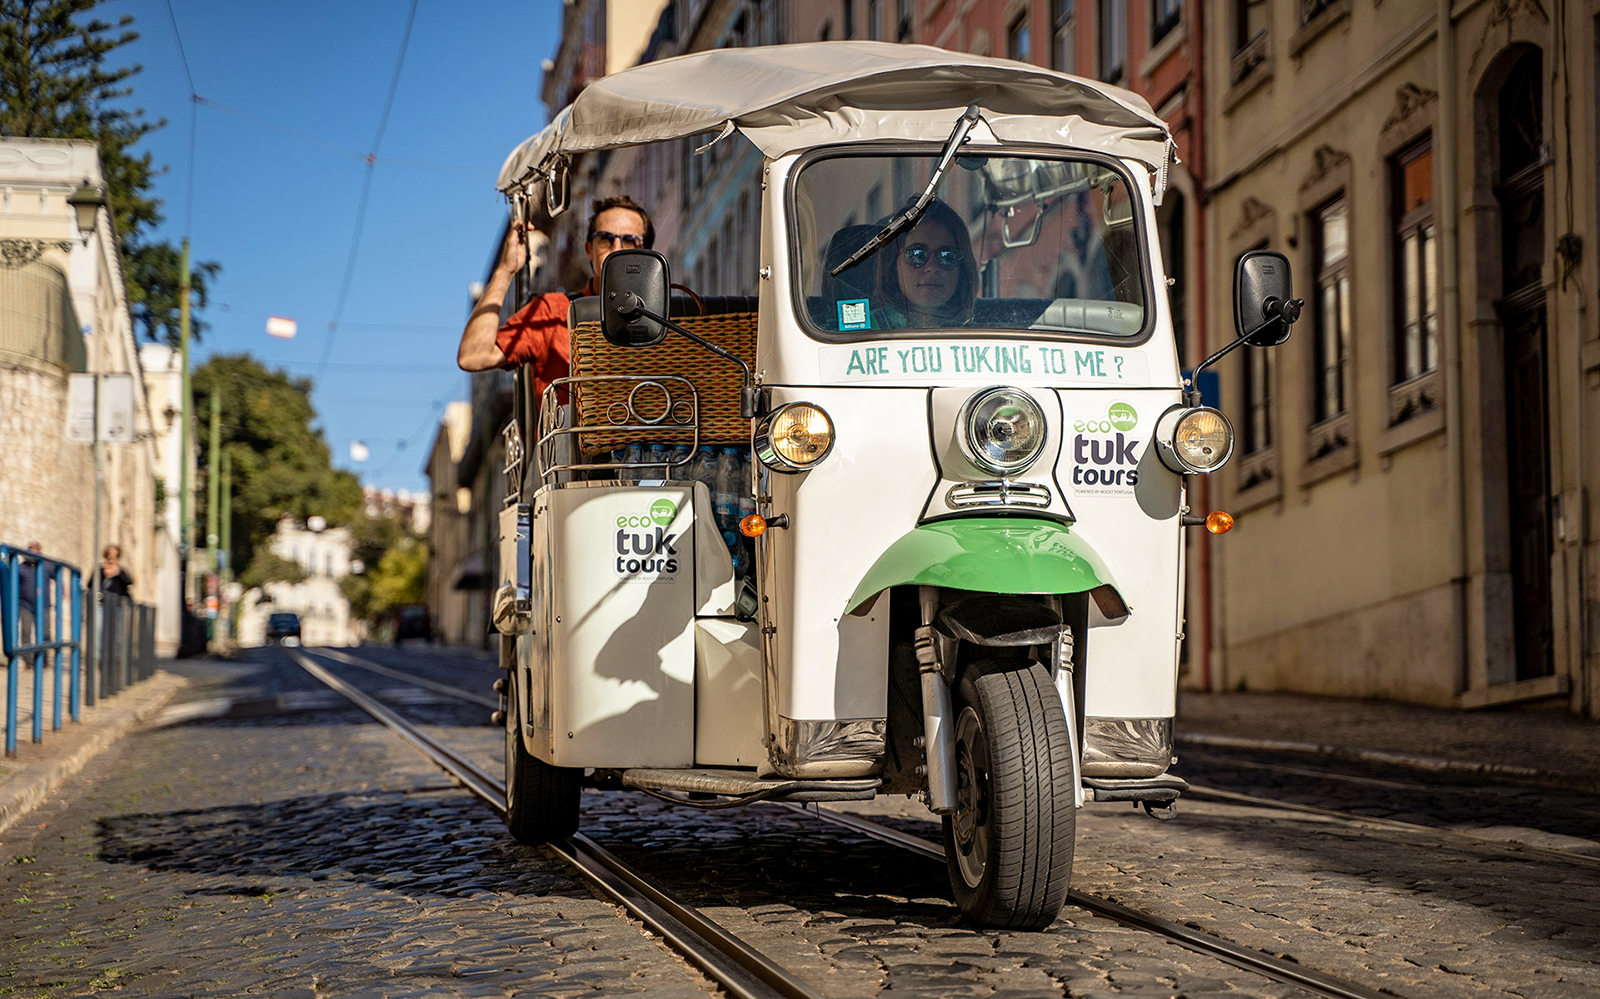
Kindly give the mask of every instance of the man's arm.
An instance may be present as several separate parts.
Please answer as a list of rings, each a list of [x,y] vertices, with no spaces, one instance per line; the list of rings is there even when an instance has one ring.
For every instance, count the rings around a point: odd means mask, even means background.
[[[500,325],[499,316],[514,277],[527,261],[526,233],[514,222],[502,248],[499,260],[482,294],[470,315],[463,331],[457,358],[458,367],[467,371],[482,371],[497,368],[504,364],[506,357],[495,342]]]

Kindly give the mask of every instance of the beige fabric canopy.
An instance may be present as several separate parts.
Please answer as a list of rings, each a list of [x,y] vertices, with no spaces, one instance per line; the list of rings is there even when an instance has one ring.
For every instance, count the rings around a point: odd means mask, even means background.
[[[497,186],[504,192],[520,186],[565,154],[739,130],[769,158],[830,142],[884,139],[943,141],[966,106],[977,105],[993,137],[1001,143],[1038,143],[1090,149],[1143,162],[1156,171],[1158,200],[1174,148],[1167,128],[1144,99],[1127,90],[1009,60],[956,53],[928,46],[865,41],[840,41],[701,51],[637,66],[594,81],[544,129],[515,148],[501,169]]]

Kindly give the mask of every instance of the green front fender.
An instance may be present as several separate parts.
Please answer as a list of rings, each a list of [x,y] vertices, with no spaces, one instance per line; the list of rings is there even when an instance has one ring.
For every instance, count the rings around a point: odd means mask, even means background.
[[[1128,608],[1101,557],[1082,539],[1057,522],[1040,519],[980,517],[937,522],[916,527],[893,543],[871,566],[851,596],[846,609],[851,614],[864,613],[884,590],[897,585],[916,584],[995,594],[1065,594],[1090,591],[1104,616],[1114,620],[1128,615]]]

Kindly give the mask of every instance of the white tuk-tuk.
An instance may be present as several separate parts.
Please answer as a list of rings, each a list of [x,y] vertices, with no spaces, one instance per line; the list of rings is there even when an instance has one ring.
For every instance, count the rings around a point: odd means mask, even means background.
[[[1022,64],[919,46],[842,42],[707,51],[647,64],[599,80],[509,158],[498,181],[518,210],[537,192],[555,212],[564,207],[568,156],[585,151],[737,131],[762,151],[759,295],[749,298],[672,297],[665,257],[648,250],[617,250],[604,263],[599,296],[572,303],[572,374],[521,407],[507,435],[511,453],[494,621],[501,632],[509,831],[524,843],[563,838],[578,828],[580,786],[629,787],[699,807],[915,795],[942,818],[949,874],[962,915],[981,924],[1035,928],[1052,922],[1069,888],[1076,809],[1088,801],[1130,801],[1167,811],[1186,785],[1169,772],[1183,608],[1183,529],[1203,521],[1186,506],[1185,477],[1218,469],[1233,450],[1230,424],[1188,389],[1180,371],[1154,220],[1176,149],[1165,126],[1134,93]],[[1240,337],[1225,348],[1281,342],[1298,313],[1283,257],[1261,251],[1241,260],[1235,286]]]

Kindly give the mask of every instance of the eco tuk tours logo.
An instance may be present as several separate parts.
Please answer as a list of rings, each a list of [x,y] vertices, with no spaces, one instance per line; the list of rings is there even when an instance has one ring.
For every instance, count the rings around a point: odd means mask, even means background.
[[[618,576],[631,581],[649,582],[674,579],[679,567],[677,547],[678,535],[666,531],[678,515],[678,504],[665,496],[654,500],[644,512],[618,515],[616,522],[614,569]]]
[[[1110,495],[1115,494],[1130,495],[1138,481],[1139,439],[1130,436],[1137,426],[1139,418],[1135,406],[1123,401],[1115,401],[1108,407],[1103,418],[1078,419],[1071,424],[1075,435],[1072,444],[1073,465],[1072,482],[1079,493]]]

